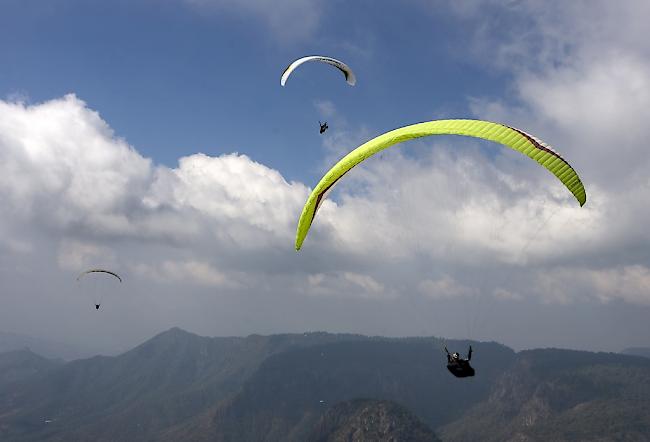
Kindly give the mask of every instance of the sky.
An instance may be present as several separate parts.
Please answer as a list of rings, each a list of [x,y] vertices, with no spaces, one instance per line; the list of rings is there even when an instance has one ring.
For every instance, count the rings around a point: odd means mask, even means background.
[[[650,129],[650,48],[646,30],[650,7],[647,1],[446,1],[195,0],[1,0],[0,15],[0,331],[27,334],[115,354],[175,325],[202,335],[221,336],[313,331],[345,332],[392,336],[439,336],[501,342],[516,349],[554,347],[609,351],[650,344],[650,159],[647,145]],[[430,137],[403,143],[365,161],[346,175],[322,206],[300,253],[293,248],[297,221],[311,189],[337,160],[360,144],[391,129],[418,122],[446,118],[486,119],[519,128],[549,143],[578,171],[588,194],[583,208],[550,173],[525,157],[497,144],[452,136]],[[351,88],[336,69],[321,63],[304,64],[281,87],[280,74],[292,60],[316,53],[343,59],[355,72],[358,84]],[[92,290],[76,282],[78,273],[97,266],[118,272],[125,282],[111,286],[95,311]],[[320,136],[318,122],[327,120],[330,130]]]

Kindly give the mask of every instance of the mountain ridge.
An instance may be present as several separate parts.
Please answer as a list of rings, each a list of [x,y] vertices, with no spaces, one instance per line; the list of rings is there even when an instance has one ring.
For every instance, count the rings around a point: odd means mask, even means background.
[[[26,353],[32,367],[47,366],[11,383],[11,389],[0,388],[0,439],[20,441],[119,441],[123,440],[192,441],[268,440],[299,441],[317,434],[339,437],[338,424],[346,434],[386,434],[386,422],[399,423],[396,434],[435,434],[443,440],[475,440],[476,434],[488,435],[486,440],[544,440],[555,433],[594,436],[586,423],[600,415],[616,432],[600,431],[600,435],[635,437],[650,429],[642,410],[650,406],[650,360],[635,356],[554,349],[525,350],[518,353],[498,343],[472,342],[477,377],[459,380],[447,373],[441,338],[390,338],[320,332],[239,337],[204,337],[174,327],[117,356],[99,356],[67,362],[54,362]],[[371,421],[384,423],[367,433],[358,424]],[[446,340],[450,348],[466,348],[469,342]],[[370,402],[365,406],[351,406],[361,398]],[[0,376],[11,372],[0,363]],[[346,420],[343,410],[349,410],[351,420]],[[563,433],[560,424],[571,430]],[[634,406],[620,406],[621,401]]]

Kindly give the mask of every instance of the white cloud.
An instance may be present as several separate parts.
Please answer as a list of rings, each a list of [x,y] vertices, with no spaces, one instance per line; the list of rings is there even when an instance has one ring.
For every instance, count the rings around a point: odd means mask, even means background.
[[[604,1],[585,1],[550,3],[541,1],[504,3],[489,0],[457,11],[466,19],[481,21],[482,10],[510,18],[508,32],[496,28],[501,21],[484,20],[474,36],[476,53],[489,54],[489,58],[479,57],[485,66],[501,70],[512,77],[510,94],[517,100],[471,99],[472,111],[479,117],[508,123],[540,135],[558,149],[576,168],[583,178],[588,196],[586,207],[571,212],[564,209],[552,218],[554,235],[548,235],[548,249],[543,253],[532,243],[527,254],[540,259],[560,250],[569,251],[561,260],[577,272],[583,284],[569,284],[561,291],[552,281],[562,277],[554,272],[539,280],[545,285],[538,291],[549,300],[563,302],[576,297],[581,287],[591,286],[591,297],[602,300],[614,297],[634,303],[644,303],[639,265],[642,269],[650,256],[650,236],[646,227],[650,222],[650,189],[648,175],[650,157],[647,153],[647,142],[650,132],[647,122],[650,118],[650,48],[645,17],[650,13],[650,4],[643,1],[612,2]],[[561,240],[556,234],[568,228],[573,230]],[[603,281],[608,281],[620,288],[615,290]]]
[[[241,299],[250,308],[231,311],[276,310],[281,326],[296,297],[346,306],[357,301],[359,310],[406,296],[424,312],[428,302],[450,304],[457,299],[489,294],[503,305],[514,300],[521,306],[531,299],[552,303],[609,302],[616,300],[647,307],[650,253],[650,183],[647,147],[650,100],[650,49],[645,38],[646,5],[627,1],[618,9],[609,2],[580,3],[509,2],[510,26],[495,34],[492,22],[469,7],[462,10],[463,20],[476,20],[478,49],[491,45],[490,60],[480,59],[489,69],[502,70],[509,79],[508,99],[467,98],[476,117],[506,122],[541,137],[566,157],[583,177],[588,195],[587,205],[581,209],[556,179],[530,160],[499,146],[456,138],[435,137],[408,143],[372,158],[345,176],[330,199],[323,204],[300,253],[293,251],[295,225],[309,190],[303,183],[287,182],[279,172],[237,153],[213,157],[197,154],[181,158],[177,167],[157,166],[115,135],[107,123],[73,95],[35,105],[0,100],[0,258],[24,269],[31,255],[33,266],[56,262],[59,268],[76,275],[76,268],[105,259],[130,269],[141,293],[147,293],[161,311],[186,308],[192,322],[197,313],[176,299],[179,285],[189,293]],[[335,123],[324,138],[327,165],[372,136],[367,129],[350,127],[329,103],[315,104]],[[279,16],[263,17],[266,6],[249,1],[241,7],[273,27]],[[217,10],[238,8],[229,2],[214,2]],[[503,2],[487,2],[498,13]],[[202,309],[206,323],[213,323],[212,315]],[[303,321],[322,315],[318,308]],[[595,19],[611,13],[612,22]],[[316,26],[307,19],[306,34]],[[222,320],[242,323],[223,314]],[[277,4],[280,15],[287,4]]]
[[[370,275],[346,271],[340,272],[307,274],[307,286],[303,293],[314,295],[321,295],[341,297],[354,297],[370,299],[392,298],[395,294],[387,290],[385,286]]]
[[[8,248],[26,250],[35,233],[45,234],[59,246],[58,262],[62,269],[77,270],[97,261],[130,259],[131,242],[149,248],[170,246],[200,254],[181,265],[165,265],[162,269],[173,275],[190,274],[196,281],[217,284],[219,273],[198,264],[213,255],[225,262],[231,255],[279,248],[291,251],[296,219],[308,192],[301,183],[287,183],[278,172],[237,153],[215,157],[198,154],[180,159],[178,168],[154,167],[123,140],[116,138],[106,123],[73,94],[63,98],[29,106],[22,103],[0,101],[0,200],[5,214],[0,222]],[[155,253],[150,251],[139,254],[134,264],[150,265]],[[170,249],[167,253],[173,256],[177,253]]]
[[[239,275],[223,273],[208,263],[190,260],[188,261],[173,261],[167,260],[157,265],[139,264],[134,267],[135,272],[140,275],[153,280],[159,283],[170,283],[168,282],[182,283],[187,286],[198,285],[210,287],[219,287],[233,289],[240,288],[241,286]]]
[[[490,53],[489,64],[510,74],[515,101],[469,97],[475,116],[511,124],[541,137],[552,145],[575,166],[587,186],[587,206],[579,208],[557,180],[528,160],[495,145],[491,153],[471,147],[477,143],[429,139],[395,148],[387,162],[376,156],[346,175],[334,196],[336,203],[322,206],[303,248],[341,252],[353,265],[370,261],[379,267],[392,262],[423,262],[446,271],[451,281],[477,278],[466,273],[469,267],[476,274],[485,274],[497,263],[502,270],[487,278],[486,289],[499,298],[521,299],[532,291],[536,272],[519,275],[532,265],[541,271],[561,264],[586,263],[601,274],[614,277],[617,268],[639,265],[650,259],[650,235],[645,226],[650,224],[650,160],[646,144],[650,114],[650,49],[639,17],[648,6],[630,1],[619,9],[606,2],[548,6],[547,2],[512,3],[508,5],[487,1],[490,10],[507,10],[514,32],[521,26],[524,33],[512,32],[486,38],[493,30],[491,21],[475,28],[477,52]],[[350,130],[334,132],[324,146],[338,158],[340,145],[358,146]],[[459,9],[465,19],[479,21],[487,8],[480,6]],[[417,288],[434,293],[451,293],[427,278]],[[628,302],[643,302],[633,284],[622,284],[631,291],[629,296],[616,295]],[[565,302],[568,295],[541,294],[548,301]],[[603,294],[595,299],[609,299],[612,290],[600,284]],[[613,20],[594,20],[611,12]],[[417,152],[414,156],[400,153],[409,149]],[[611,273],[602,273],[603,266],[610,266]],[[397,274],[389,272],[395,282]]]
[[[420,282],[418,286],[419,291],[426,296],[435,299],[439,299],[459,297],[465,297],[472,296],[476,294],[475,290],[460,283],[448,275],[444,275],[436,280],[427,279]]]
[[[362,288],[368,293],[380,293],[384,291],[384,286],[380,283],[376,281],[373,277],[352,272],[344,272],[343,277],[348,281]]]
[[[112,131],[97,113],[86,108],[84,103],[71,94],[61,99],[48,102],[35,106],[0,101],[0,160],[2,171],[0,175],[0,197],[3,201],[3,206],[16,216],[35,217],[52,226],[66,227],[75,224],[90,224],[99,232],[124,232],[128,227],[128,222],[119,211],[133,202],[132,195],[145,186],[150,177],[150,161],[143,158],[122,140],[114,138]]]
[[[493,291],[493,296],[497,299],[505,301],[520,300],[524,299],[523,298],[521,294],[514,292],[502,288],[498,288]]]
[[[58,265],[62,269],[78,272],[94,267],[111,269],[116,266],[115,256],[110,248],[74,240],[65,240],[60,243],[57,258]]]
[[[327,100],[318,100],[314,102],[314,105],[321,116],[321,117],[326,118],[332,117],[337,114],[335,106],[331,101]]]
[[[198,214],[215,223],[211,234],[234,241],[240,247],[253,249],[267,246],[272,243],[277,245],[279,240],[290,243],[292,239],[296,212],[306,198],[307,188],[298,183],[287,183],[278,172],[251,160],[244,155],[232,154],[214,157],[199,154],[181,159],[177,169],[158,168],[151,190],[143,200],[148,208],[155,209],[170,207],[179,212],[191,212]]]
[[[542,297],[551,300],[566,303],[579,301],[585,298],[594,298],[602,302],[608,302],[618,299],[634,304],[650,305],[650,269],[643,265],[632,265],[601,269],[594,269],[582,267],[557,268],[550,272],[540,273],[538,277],[538,289]]]
[[[347,174],[340,184],[339,203],[320,208],[304,247],[313,247],[315,232],[328,232],[331,236],[323,238],[352,254],[381,256],[386,259],[410,259],[416,253],[449,263],[472,263],[489,257],[508,263],[520,262],[532,252],[542,257],[561,254],[563,250],[548,246],[548,241],[571,234],[581,239],[581,234],[565,223],[569,221],[590,223],[584,220],[585,212],[593,209],[579,209],[567,191],[537,167],[532,167],[529,175],[518,176],[517,163],[511,163],[504,169],[495,166],[488,156],[473,149],[447,147],[444,140],[426,142],[433,145],[416,158],[408,158],[400,154],[393,154],[390,160],[369,161]],[[494,145],[495,154],[502,149]]]
[[[584,173],[588,194],[587,207],[578,208],[564,188],[535,164],[493,144],[484,150],[478,142],[433,138],[410,143],[369,160],[344,177],[333,199],[323,204],[298,259],[292,250],[295,224],[309,190],[302,183],[287,183],[280,173],[237,153],[213,157],[197,153],[180,159],[177,168],[155,166],[115,134],[99,116],[73,95],[32,106],[14,102],[0,102],[0,197],[11,216],[6,217],[2,229],[10,235],[26,225],[55,237],[62,269],[84,264],[101,255],[127,261],[152,280],[184,280],[207,286],[221,286],[230,280],[251,290],[283,290],[282,283],[296,292],[386,297],[405,290],[419,290],[435,297],[469,294],[479,275],[490,274],[496,265],[510,274],[531,265],[549,269],[561,262],[592,262],[600,267],[634,266],[648,254],[650,239],[639,220],[650,220],[648,177],[626,172],[629,168],[644,169],[644,160],[624,162],[631,154],[640,157],[647,130],[640,125],[649,86],[642,74],[647,65],[638,51],[620,58],[616,66],[582,55],[563,65],[537,65],[535,73],[520,67],[513,73],[520,102],[515,108],[502,101],[474,100],[474,112],[509,122],[535,121],[523,127],[551,142]],[[330,156],[370,138],[362,130],[349,129],[344,121],[323,141]],[[525,296],[534,274],[500,283],[502,276],[487,277],[484,289],[501,298]],[[640,251],[620,262],[619,245],[634,244]],[[336,108],[321,102],[321,110],[336,119]],[[623,136],[614,122],[623,114],[626,126]],[[14,244],[30,242],[29,234],[13,238]],[[617,185],[601,178],[610,168]],[[432,267],[445,278],[433,279],[426,270]],[[617,138],[626,141],[615,153],[611,147]],[[614,153],[625,158],[603,165]],[[634,95],[626,111],[624,95]],[[572,52],[581,54],[578,39]],[[628,296],[628,302],[638,302],[638,296]],[[571,105],[580,109],[572,115]]]

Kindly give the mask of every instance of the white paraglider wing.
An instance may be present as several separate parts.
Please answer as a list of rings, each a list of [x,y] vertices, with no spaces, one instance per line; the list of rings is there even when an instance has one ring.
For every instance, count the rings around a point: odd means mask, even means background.
[[[356,82],[356,78],[355,75],[348,65],[339,60],[330,57],[317,55],[315,56],[307,56],[296,60],[287,67],[282,74],[281,79],[281,85],[284,86],[291,73],[298,67],[304,63],[311,61],[317,61],[329,64],[337,68],[343,73],[348,84],[354,86]]]

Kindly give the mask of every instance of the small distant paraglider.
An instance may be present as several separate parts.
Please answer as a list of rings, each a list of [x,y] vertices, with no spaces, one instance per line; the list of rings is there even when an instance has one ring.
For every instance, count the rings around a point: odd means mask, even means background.
[[[334,58],[320,55],[314,55],[312,56],[306,56],[293,61],[283,72],[281,76],[281,85],[285,86],[287,80],[294,70],[304,63],[312,61],[316,61],[328,64],[340,70],[344,75],[346,82],[353,87],[356,83],[356,77],[354,73],[347,64]],[[323,134],[328,128],[327,122],[323,123],[319,121],[320,127],[320,134]]]
[[[88,295],[92,296],[96,310],[99,310],[103,300],[103,296],[114,288],[112,284],[113,281],[118,281],[122,284],[122,278],[117,273],[103,269],[95,268],[84,271],[76,278],[77,282],[84,285],[83,289]]]
[[[320,134],[323,134],[329,127],[327,123],[328,122],[321,123],[319,120],[320,130]]]

